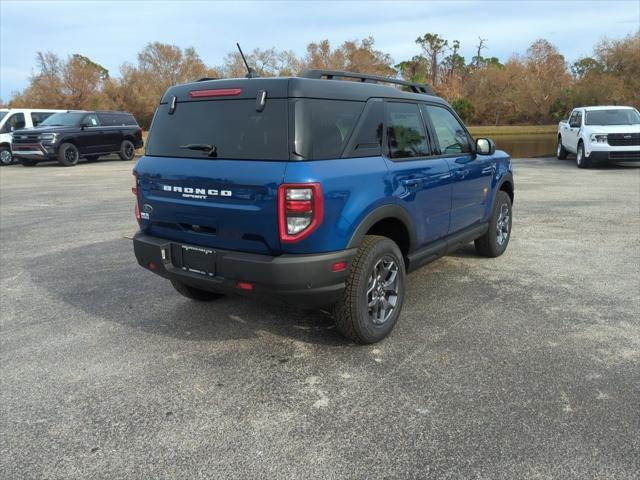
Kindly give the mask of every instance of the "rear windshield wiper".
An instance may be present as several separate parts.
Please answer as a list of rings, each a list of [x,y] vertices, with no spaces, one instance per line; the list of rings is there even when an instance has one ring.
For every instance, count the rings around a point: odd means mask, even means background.
[[[217,157],[217,148],[215,145],[205,144],[185,144],[187,145],[182,145],[178,148],[187,149],[205,152],[210,157]]]

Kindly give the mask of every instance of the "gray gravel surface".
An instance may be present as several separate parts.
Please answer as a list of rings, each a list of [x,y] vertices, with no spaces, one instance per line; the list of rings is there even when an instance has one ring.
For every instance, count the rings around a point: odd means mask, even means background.
[[[516,196],[513,236],[507,253],[498,259],[477,258],[471,245],[412,274],[401,319],[392,335],[377,346],[359,347],[343,341],[323,312],[307,312],[230,297],[210,304],[193,303],[175,293],[167,281],[137,267],[128,238],[134,231],[131,163],[107,161],[70,168],[42,165],[30,169],[17,165],[0,169],[1,324],[0,329],[0,479],[394,478],[579,479],[640,478],[640,168],[616,167],[579,171],[573,162],[547,158],[515,160]]]

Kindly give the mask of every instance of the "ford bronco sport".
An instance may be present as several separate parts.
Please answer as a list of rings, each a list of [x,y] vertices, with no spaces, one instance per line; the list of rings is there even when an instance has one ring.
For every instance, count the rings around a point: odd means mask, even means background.
[[[208,301],[230,292],[283,301],[307,307],[331,307],[339,332],[357,343],[374,343],[385,337],[398,321],[406,289],[406,274],[473,240],[479,254],[495,258],[506,250],[511,232],[514,186],[510,156],[495,149],[492,140],[479,138],[475,142],[451,107],[424,85],[348,72],[306,71],[301,77],[206,80],[168,88],[156,110],[145,153],[134,168],[135,213],[141,229],[134,237],[134,251],[140,266],[170,280],[177,291],[190,299]],[[404,90],[386,84],[399,84]]]
[[[32,166],[41,161],[56,160],[63,166],[75,166],[82,156],[89,161],[97,161],[100,156],[117,153],[122,160],[132,160],[135,156],[135,150],[143,146],[142,131],[131,113],[112,111],[67,111],[53,114],[34,128],[15,131],[12,136],[12,144],[13,154],[23,166]]]

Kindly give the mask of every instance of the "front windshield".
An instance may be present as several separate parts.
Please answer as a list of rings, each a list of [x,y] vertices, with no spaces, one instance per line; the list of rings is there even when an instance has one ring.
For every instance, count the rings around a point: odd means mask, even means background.
[[[0,111],[0,121],[6,116],[8,112],[6,111]]]
[[[85,115],[86,117],[86,112],[61,112],[59,113],[55,113],[49,117],[39,124],[39,126],[63,126],[67,127],[78,126]]]
[[[586,111],[585,125],[599,125],[603,126],[610,125],[627,125],[640,124],[640,114],[634,109],[629,108],[627,109],[609,109]]]

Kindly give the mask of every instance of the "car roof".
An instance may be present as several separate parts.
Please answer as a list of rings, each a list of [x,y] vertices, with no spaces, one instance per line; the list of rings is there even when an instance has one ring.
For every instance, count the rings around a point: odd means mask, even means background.
[[[48,109],[42,108],[43,109],[34,108],[1,108],[0,111],[11,112],[25,112],[29,113],[34,112],[63,112],[67,110],[57,109]]]
[[[167,103],[175,95],[179,103],[192,100],[189,92],[203,90],[215,90],[232,89],[241,91],[233,94],[233,98],[255,99],[260,91],[264,89],[267,93],[267,98],[310,98],[355,101],[365,101],[371,98],[386,98],[419,101],[428,101],[436,103],[447,104],[444,100],[434,95],[408,92],[384,84],[339,80],[317,79],[298,77],[262,77],[258,78],[245,78],[210,80],[210,79],[170,87],[162,97],[161,103]]]
[[[623,109],[634,109],[634,107],[630,106],[610,105],[608,106],[595,106],[579,107],[588,110],[598,110]]]

